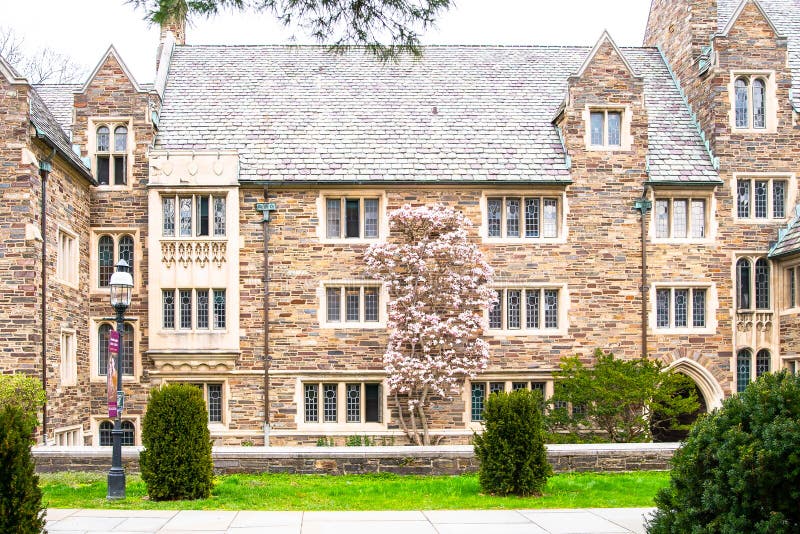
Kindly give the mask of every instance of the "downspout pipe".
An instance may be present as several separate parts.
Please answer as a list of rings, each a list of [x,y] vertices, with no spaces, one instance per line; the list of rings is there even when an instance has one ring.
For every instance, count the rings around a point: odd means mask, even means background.
[[[270,446],[270,434],[271,430],[270,411],[270,379],[269,375],[271,363],[271,357],[269,351],[269,332],[270,328],[269,317],[269,229],[270,215],[268,210],[263,213],[263,222],[264,286],[264,308],[263,310],[264,320],[264,418],[263,426],[264,434],[264,447]],[[269,191],[265,185],[264,192],[265,203],[269,201]]]
[[[642,197],[634,202],[634,209],[640,211],[641,219],[641,298],[642,305],[641,312],[641,358],[648,358],[647,330],[648,322],[648,289],[647,280],[647,214],[652,207],[652,202],[648,198],[649,186],[645,185],[642,193]]]
[[[48,337],[47,324],[47,212],[47,187],[49,174],[52,170],[52,159],[56,153],[54,149],[48,158],[40,161],[39,166],[39,173],[41,180],[41,214],[40,218],[42,242],[41,255],[41,349],[41,359],[42,371],[41,378],[43,389],[45,393],[45,398],[42,408],[42,444],[47,444],[47,389],[48,385],[47,378],[47,341]]]

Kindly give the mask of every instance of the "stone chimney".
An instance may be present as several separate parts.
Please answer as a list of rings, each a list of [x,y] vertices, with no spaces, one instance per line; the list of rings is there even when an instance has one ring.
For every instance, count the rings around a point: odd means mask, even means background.
[[[161,23],[159,44],[157,49],[156,66],[157,71],[161,60],[162,54],[168,33],[172,33],[175,45],[185,45],[186,39],[186,17],[172,19]]]

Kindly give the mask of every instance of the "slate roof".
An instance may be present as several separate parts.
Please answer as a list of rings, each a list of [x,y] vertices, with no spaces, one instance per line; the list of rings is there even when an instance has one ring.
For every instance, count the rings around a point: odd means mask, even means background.
[[[35,84],[34,88],[44,102],[64,131],[69,132],[72,128],[72,114],[74,102],[74,92],[80,88],[82,84]]]
[[[779,239],[771,248],[769,252],[769,258],[788,255],[796,252],[800,252],[800,204],[795,209],[795,214],[793,218],[788,224],[787,228],[779,230]]]
[[[96,183],[89,170],[78,156],[73,151],[70,141],[58,122],[36,90],[32,87],[29,93],[30,107],[30,117],[31,121],[39,132],[53,145],[60,154],[80,172],[86,178],[93,183]]]
[[[563,147],[551,120],[565,96],[568,76],[578,70],[591,48],[585,47],[428,46],[421,61],[407,58],[383,64],[360,50],[335,55],[317,46],[177,46],[173,52],[155,148],[170,150],[237,150],[240,155],[240,180],[245,181],[396,182],[413,181],[538,182],[569,181],[570,175]],[[650,112],[650,176],[653,181],[714,182],[720,181],[686,107],[657,49],[622,49],[629,62],[644,78],[646,103]]]
[[[789,66],[792,73],[792,103],[795,109],[800,110],[800,0],[759,0],[759,3],[780,33],[787,38],[788,43]],[[718,30],[720,32],[725,28],[741,2],[741,0],[717,0]]]

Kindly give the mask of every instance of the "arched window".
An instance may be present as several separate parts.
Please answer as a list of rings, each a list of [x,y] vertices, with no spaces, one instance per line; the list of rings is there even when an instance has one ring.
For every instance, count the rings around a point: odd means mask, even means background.
[[[735,123],[737,128],[749,128],[749,113],[748,83],[746,78],[739,77],[735,81]]]
[[[748,349],[742,349],[737,354],[736,370],[737,388],[737,392],[743,392],[750,382],[752,358],[752,352]]]
[[[127,262],[129,266],[129,272],[133,277],[134,273],[134,241],[132,236],[126,234],[119,237],[118,252],[118,258]]]
[[[97,137],[96,142],[97,148],[97,152],[108,152],[110,147],[109,144],[109,128],[105,126],[100,126],[97,130]]]
[[[752,81],[753,111],[753,128],[766,128],[766,83],[761,79],[756,79]]]
[[[121,345],[121,353],[122,374],[130,376],[134,375],[134,349],[135,345],[134,330],[132,324],[126,323],[124,328],[124,332]],[[103,323],[98,330],[98,374],[102,376],[107,375],[108,370],[109,350],[108,352],[109,336],[113,326],[109,323]]]
[[[99,426],[99,436],[100,446],[113,446],[113,440],[112,431],[114,427],[114,423],[111,421],[102,421]],[[121,446],[133,446],[135,443],[135,427],[132,421],[122,421],[121,426],[122,432]]]
[[[761,258],[756,261],[755,268],[755,303],[757,309],[770,309],[770,304],[769,285],[770,271],[769,264],[765,258]]]
[[[750,298],[751,292],[751,265],[749,260],[745,258],[742,258],[737,261],[736,268],[737,300],[737,309],[751,309],[751,304]]]
[[[763,349],[757,352],[756,359],[756,378],[770,371],[770,362],[771,358],[769,350]]]
[[[98,242],[98,283],[99,287],[109,287],[110,278],[114,270],[114,246],[113,237],[106,235],[102,235]]]
[[[97,180],[100,185],[127,185],[127,157],[129,148],[128,137],[128,128],[122,125],[106,124],[98,127],[95,132],[95,145],[96,159],[94,168]],[[110,135],[113,128],[113,141]]]
[[[114,131],[114,152],[127,152],[127,128],[123,126],[118,126]]]

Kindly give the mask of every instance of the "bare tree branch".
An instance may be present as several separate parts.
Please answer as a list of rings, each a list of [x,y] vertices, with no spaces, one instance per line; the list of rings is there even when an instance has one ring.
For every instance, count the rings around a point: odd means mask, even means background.
[[[76,83],[84,80],[87,74],[87,69],[73,60],[70,56],[58,52],[50,48],[44,48],[38,49],[31,53],[24,49],[24,39],[14,32],[13,28],[0,27],[0,54],[33,84],[54,83],[52,84]]]

